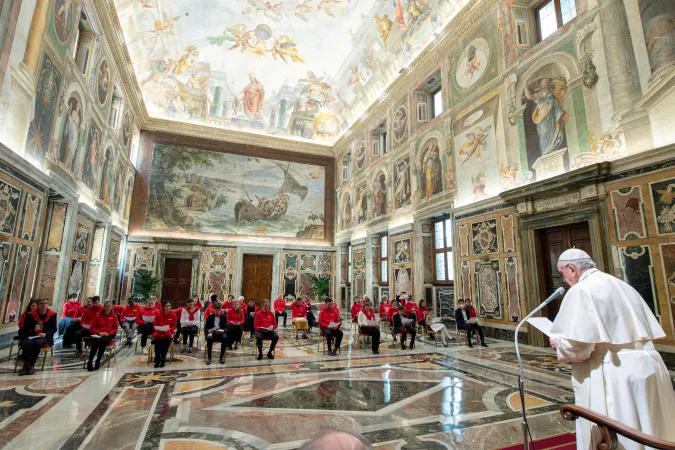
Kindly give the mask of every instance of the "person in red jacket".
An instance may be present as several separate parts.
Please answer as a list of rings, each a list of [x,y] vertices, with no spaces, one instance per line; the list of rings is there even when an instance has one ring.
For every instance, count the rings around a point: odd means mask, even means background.
[[[175,316],[177,320],[176,328],[173,339],[174,344],[178,344],[179,343],[179,339],[181,335],[182,329],[181,320],[183,308],[179,307],[171,311]],[[189,303],[191,299],[188,299]]]
[[[465,309],[469,312],[470,316],[470,318],[476,318],[477,316],[476,309],[472,306],[472,302],[471,299],[466,299],[465,302]]]
[[[307,310],[306,306],[302,299],[302,297],[298,297],[290,306],[292,318],[292,324],[295,329],[295,339],[298,339],[298,331],[302,330],[303,334],[303,339],[308,339],[307,334],[308,327]]]
[[[201,324],[201,311],[195,307],[194,299],[188,299],[187,306],[173,311],[177,318],[177,328],[181,327],[180,333],[182,334],[183,338],[181,353],[187,350],[188,353],[192,353],[192,349],[194,342],[194,338],[199,332],[199,328]],[[181,312],[176,313],[178,310]],[[188,339],[189,341],[189,348],[188,345]]]
[[[428,308],[426,307],[426,303],[424,299],[421,299],[417,308],[417,313],[418,311],[417,317],[419,325],[424,326],[426,326],[426,317],[428,312]]]
[[[236,350],[241,342],[241,338],[243,333],[243,327],[245,320],[245,314],[238,301],[235,301],[227,312],[227,333],[229,348],[230,349],[234,348]]]
[[[154,308],[158,310],[159,311],[161,311],[162,307],[156,296],[157,295],[152,294],[148,300],[152,300],[153,304],[154,304]]]
[[[274,312],[275,318],[278,324],[279,316],[283,316],[283,327],[286,328],[287,319],[287,315],[286,311],[287,304],[286,300],[283,299],[282,294],[278,294],[276,299],[275,299],[273,307],[274,307]]]
[[[393,326],[393,315],[398,314],[398,310],[399,302],[396,300],[394,300],[391,305],[386,314],[387,321]]]
[[[218,298],[216,294],[211,294],[210,299],[210,301],[204,312],[204,320],[208,319],[209,316],[214,313],[214,303],[218,301]],[[222,309],[222,304],[221,307]]]
[[[141,338],[141,354],[147,354],[145,347],[147,343],[147,337],[154,332],[153,324],[156,317],[159,312],[156,307],[152,296],[139,311],[137,315],[136,322],[140,330]]]
[[[196,308],[201,312],[203,312],[203,305],[200,301],[200,297],[198,295],[194,295],[192,299]]]
[[[414,301],[410,300],[405,303],[404,310],[405,314],[407,318],[413,318],[417,320],[418,319],[420,315],[417,304]]]
[[[53,335],[57,332],[56,312],[48,308],[49,299],[45,298],[38,298],[38,308],[26,315],[24,326],[21,330],[20,335],[21,341],[21,357],[24,362],[24,364],[18,375],[31,375],[35,373],[34,366],[40,353],[41,348],[45,345],[53,346]]]
[[[136,321],[137,321],[138,312],[141,310],[140,305],[136,304],[133,297],[129,297],[127,301],[127,306],[124,307],[120,315],[120,320],[125,333],[127,346],[132,346],[132,340],[136,332],[138,326]]]
[[[88,371],[99,370],[101,360],[107,346],[115,338],[119,324],[119,320],[114,312],[113,306],[110,301],[105,301],[102,312],[93,319],[90,330],[91,334],[91,347],[87,367]],[[96,361],[93,365],[93,359],[96,354]]]
[[[22,328],[23,328],[27,314],[29,314],[38,307],[38,300],[36,299],[31,299],[25,310],[21,315],[18,322],[19,333],[20,333]]]
[[[386,319],[388,310],[391,308],[391,300],[390,302],[387,296],[383,296],[378,308],[378,313],[381,321]]]
[[[74,293],[69,296],[67,300],[64,304],[62,310],[62,317],[58,324],[58,337],[63,337],[64,336],[68,326],[72,323],[72,319],[74,318],[77,311],[82,305],[78,299],[78,295]]]
[[[230,294],[227,299],[222,305],[222,307],[225,311],[226,312],[233,307],[233,305],[235,302],[234,296]]]
[[[76,357],[82,357],[82,341],[84,337],[89,337],[91,334],[90,329],[96,316],[104,309],[100,303],[100,296],[92,296],[92,305],[83,312],[80,318],[80,322],[82,329],[75,334]]]
[[[276,334],[277,322],[274,314],[270,309],[270,302],[266,298],[263,302],[262,309],[255,313],[254,324],[256,340],[258,351],[258,360],[262,360],[262,352],[263,340],[266,339],[271,340],[271,346],[266,356],[270,359],[274,359],[273,351],[279,339],[277,332]]]
[[[340,330],[341,322],[339,311],[339,309],[335,306],[332,298],[326,298],[325,305],[321,311],[320,311],[318,320],[322,335],[326,337],[329,356],[335,356],[339,350],[343,336],[342,330]],[[337,326],[329,327],[331,323],[337,324]],[[333,342],[335,339],[335,346],[333,349]]]
[[[166,300],[162,305],[162,309],[156,316],[154,320],[154,326],[153,343],[155,350],[155,368],[165,367],[166,357],[172,340],[173,334],[177,325],[177,320],[175,316],[171,311],[171,304]]]
[[[76,333],[82,329],[81,322],[82,316],[88,307],[92,305],[92,297],[87,297],[84,305],[79,307],[68,328],[67,328],[63,338],[62,345],[63,348],[71,348],[76,340]]]
[[[375,325],[375,312],[371,305],[370,299],[366,298],[363,305],[363,309],[359,313],[357,320],[358,320],[359,330],[360,334],[370,336],[372,343],[372,353],[376,355],[379,354],[380,337],[380,331],[377,325]]]
[[[351,308],[351,313],[352,321],[355,322],[358,320],[358,314],[362,309],[362,305],[361,300],[357,295],[354,299],[354,300],[353,304]]]

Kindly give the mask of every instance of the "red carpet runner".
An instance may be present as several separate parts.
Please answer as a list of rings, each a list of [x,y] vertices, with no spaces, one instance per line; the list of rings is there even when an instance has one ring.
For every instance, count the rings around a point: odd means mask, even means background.
[[[530,450],[534,449],[535,450],[576,450],[576,436],[573,434],[567,433],[561,435],[535,440],[530,447]],[[521,444],[505,447],[499,450],[523,450],[523,444]]]

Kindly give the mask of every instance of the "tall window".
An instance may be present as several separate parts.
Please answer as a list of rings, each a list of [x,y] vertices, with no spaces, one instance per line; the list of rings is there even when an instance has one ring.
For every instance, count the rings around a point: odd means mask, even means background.
[[[387,143],[387,134],[386,121],[385,121],[376,127],[371,134],[372,147],[371,150],[372,157],[376,158],[388,152]]]
[[[380,242],[380,256],[381,266],[380,285],[388,285],[388,235],[382,235]]]
[[[415,91],[415,95],[417,106],[417,115],[418,127],[422,126],[427,122],[440,115],[443,111],[441,76],[440,69],[438,69],[421,85]]]
[[[94,45],[96,40],[96,36],[94,32],[85,7],[82,7],[81,14],[77,31],[77,37],[73,57],[78,67],[85,78],[88,78],[90,71],[90,65],[93,55]]]
[[[435,275],[435,283],[444,284],[448,284],[454,281],[454,266],[452,224],[451,219],[440,219],[434,222],[434,253],[435,267],[434,271]]]
[[[437,90],[431,94],[433,107],[431,115],[431,118],[437,117],[439,115],[443,112],[443,108],[442,93],[440,85]]]
[[[558,29],[566,24],[576,17],[575,0],[547,0],[537,7],[536,14],[538,36],[540,41],[545,39],[554,33]]]

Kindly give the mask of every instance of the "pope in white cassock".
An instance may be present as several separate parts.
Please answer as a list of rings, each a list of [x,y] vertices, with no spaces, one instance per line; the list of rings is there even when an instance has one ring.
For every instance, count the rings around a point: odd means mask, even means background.
[[[675,442],[675,397],[668,371],[651,341],[665,337],[664,331],[638,292],[625,282],[598,270],[588,254],[578,249],[569,249],[560,256],[557,267],[570,287],[551,329],[551,346],[556,350],[559,361],[572,363],[572,381],[577,405],[585,407],[655,437]],[[581,418],[576,421],[577,450],[595,449],[600,439],[598,427],[591,422]],[[619,436],[619,449],[645,449],[643,445]]]

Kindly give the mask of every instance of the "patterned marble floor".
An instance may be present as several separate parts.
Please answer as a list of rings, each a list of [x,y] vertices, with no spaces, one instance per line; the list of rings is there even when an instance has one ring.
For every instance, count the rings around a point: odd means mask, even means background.
[[[70,350],[56,350],[55,363],[32,377],[19,377],[12,373],[13,363],[8,361],[0,365],[0,447],[28,449],[295,449],[325,427],[357,430],[379,449],[492,449],[522,442],[519,420],[520,398],[516,388],[517,361],[512,343],[488,339],[490,348],[470,348],[456,343],[447,348],[418,343],[414,351],[401,351],[389,341],[383,343],[380,355],[376,357],[345,337],[342,353],[332,359],[317,350],[316,340],[298,341],[288,336],[281,339],[274,361],[255,361],[249,345],[228,354],[225,365],[205,365],[200,354],[176,354],[172,363],[163,369],[153,369],[142,355],[135,355],[132,348],[122,348],[110,368],[91,373],[82,370],[82,364]],[[567,433],[575,428],[558,415],[559,406],[573,400],[568,367],[557,363],[549,351],[527,347],[524,352],[528,379],[525,403],[530,415],[530,423],[535,439]]]

